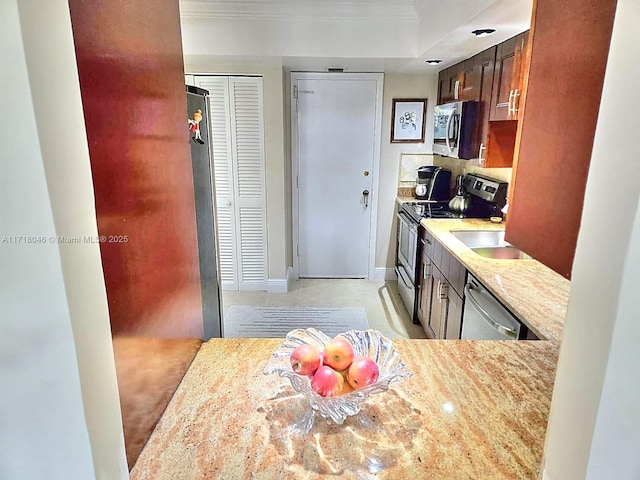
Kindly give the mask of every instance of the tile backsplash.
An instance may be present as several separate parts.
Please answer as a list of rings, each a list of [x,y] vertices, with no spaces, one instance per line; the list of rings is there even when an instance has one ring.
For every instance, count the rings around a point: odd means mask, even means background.
[[[434,165],[434,155],[430,154],[401,154],[400,163],[400,167],[398,179],[398,186],[411,188],[416,185],[417,170],[420,166],[429,165]]]

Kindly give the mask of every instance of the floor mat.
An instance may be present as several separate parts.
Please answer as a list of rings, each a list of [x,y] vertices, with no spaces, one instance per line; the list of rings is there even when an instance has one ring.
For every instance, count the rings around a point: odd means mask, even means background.
[[[349,330],[367,330],[369,326],[365,308],[328,308],[306,307],[259,307],[232,305],[224,319],[224,337],[231,338],[248,338],[252,337],[267,338],[284,338],[289,331],[299,328],[315,328],[332,337]]]

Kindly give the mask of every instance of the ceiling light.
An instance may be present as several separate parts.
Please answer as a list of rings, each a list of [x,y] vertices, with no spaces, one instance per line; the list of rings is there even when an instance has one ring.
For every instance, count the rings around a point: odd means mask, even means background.
[[[487,36],[492,34],[497,30],[493,29],[478,29],[470,32],[478,37],[482,37]]]
[[[431,60],[426,60],[425,62],[430,65],[436,65],[442,62],[442,60],[436,59],[429,59]]]

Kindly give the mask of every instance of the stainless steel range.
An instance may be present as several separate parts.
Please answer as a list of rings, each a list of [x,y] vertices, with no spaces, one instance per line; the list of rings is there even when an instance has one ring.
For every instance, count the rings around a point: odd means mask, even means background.
[[[414,323],[419,323],[415,314],[416,294],[416,279],[419,256],[422,252],[419,240],[420,219],[425,218],[460,218],[460,214],[453,213],[449,208],[449,202],[433,201],[404,202],[397,214],[398,222],[396,271],[398,278],[398,289],[405,305]],[[462,181],[463,194],[469,199],[468,207],[464,214],[465,218],[488,218],[492,216],[501,216],[500,211],[506,203],[506,198],[508,183],[473,174],[467,174]]]

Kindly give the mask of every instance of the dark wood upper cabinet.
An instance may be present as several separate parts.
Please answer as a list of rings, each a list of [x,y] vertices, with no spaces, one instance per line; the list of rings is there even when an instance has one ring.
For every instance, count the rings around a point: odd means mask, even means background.
[[[462,100],[462,92],[463,88],[462,84],[464,76],[464,62],[460,62],[460,63],[441,71],[439,74],[438,85],[438,104],[448,103]]]
[[[460,96],[461,94],[461,84],[462,74],[464,66],[463,63],[465,62],[461,62],[453,66],[448,69],[447,81],[448,85],[449,96],[447,101],[452,102],[461,100]]]
[[[570,278],[571,271],[584,200],[584,193],[592,149],[616,5],[616,0],[537,0],[534,4],[534,13],[530,38],[531,43],[529,70],[520,107],[521,118],[518,124],[514,160],[514,168],[506,230],[506,240],[565,277]]]
[[[497,46],[493,86],[493,94],[490,120],[505,120],[509,119],[509,112],[513,95],[512,84],[512,78],[515,60],[515,51],[516,39],[515,37],[502,43]]]
[[[523,93],[526,76],[528,75],[528,70],[530,57],[529,35],[529,31],[525,31],[516,37],[515,53],[514,58],[512,74],[511,87],[513,91],[512,112],[509,119],[519,120],[521,117],[521,112],[520,105],[523,100]]]
[[[446,102],[443,100],[448,97],[447,84],[447,80],[448,68],[439,72],[438,83],[438,97],[437,104],[439,105]]]
[[[490,120],[517,120],[520,100],[524,78],[528,32],[525,32],[498,45],[496,54],[495,69],[493,81],[493,94]]]
[[[489,121],[491,110],[491,100],[492,96],[494,71],[497,47],[495,46],[482,52],[474,57],[475,73],[474,77],[476,96],[474,99],[480,102],[478,115],[480,119],[477,132],[479,140],[475,143],[479,146],[478,158],[486,158],[484,151],[486,150],[489,131]]]
[[[479,101],[479,120],[476,133],[478,149],[475,156],[479,161],[480,165],[486,168],[512,167],[516,132],[520,109],[519,107],[528,64],[528,31],[526,31],[440,72],[438,82],[438,104],[456,101]]]
[[[459,101],[478,100],[478,90],[479,82],[477,79],[478,75],[475,66],[476,57],[472,57],[463,62],[457,77],[458,85]]]

